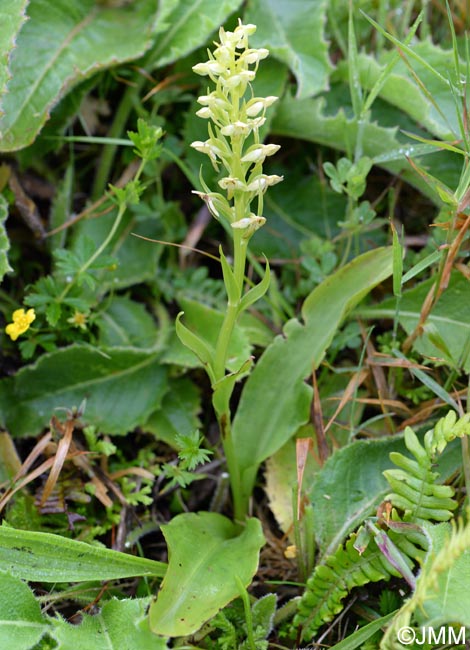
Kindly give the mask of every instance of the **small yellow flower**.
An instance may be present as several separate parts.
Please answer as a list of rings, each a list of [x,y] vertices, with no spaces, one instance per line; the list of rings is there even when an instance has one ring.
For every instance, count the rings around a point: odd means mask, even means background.
[[[71,318],[67,319],[67,322],[83,330],[86,330],[87,326],[87,315],[76,310],[74,314]]]
[[[31,324],[35,319],[36,317],[34,309],[29,309],[26,313],[23,308],[14,311],[12,317],[13,322],[7,325],[5,329],[6,332],[14,342],[22,334],[28,330]]]

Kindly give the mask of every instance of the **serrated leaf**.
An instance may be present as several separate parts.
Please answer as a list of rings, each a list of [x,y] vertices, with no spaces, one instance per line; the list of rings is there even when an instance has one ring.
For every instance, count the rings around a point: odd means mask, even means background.
[[[185,636],[195,632],[220,609],[240,594],[237,578],[247,587],[257,569],[259,551],[265,542],[260,522],[253,518],[248,520],[240,533],[240,527],[218,513],[197,513],[187,513],[174,517],[170,523],[161,527],[169,548],[170,563],[157,600],[151,606],[149,615],[151,628],[154,632],[167,636]]]
[[[324,37],[324,29],[328,4],[327,0],[291,0],[287,3],[283,0],[254,0],[249,4],[245,17],[245,22],[257,24],[257,30],[250,41],[254,47],[267,47],[271,55],[289,66],[296,77],[298,86],[297,97],[302,98],[311,96],[328,88],[328,79],[332,66],[328,56],[328,45]]]
[[[99,613],[92,616],[83,612],[80,625],[73,625],[61,619],[53,619],[50,633],[58,643],[57,650],[162,650],[167,647],[166,640],[153,634],[148,627],[146,611],[151,598],[123,599],[122,600],[114,599],[104,603]]]
[[[95,580],[109,580],[137,576],[164,576],[167,568],[164,563],[134,556],[48,533],[19,530],[3,525],[0,529],[0,569],[22,579],[38,582],[69,582]]]
[[[10,73],[9,66],[11,54],[15,47],[17,35],[26,19],[25,11],[29,0],[4,0],[0,7],[0,117],[3,113],[1,103],[1,97],[7,90],[7,85],[10,78]]]
[[[164,21],[167,25],[165,32],[158,38],[154,47],[148,57],[153,68],[157,68],[167,65],[186,55],[198,47],[204,44],[211,34],[223,24],[232,12],[236,11],[242,4],[242,0],[180,0],[180,2],[173,2],[174,9],[165,13]]]
[[[8,215],[8,204],[4,196],[0,194],[0,282],[1,282],[5,274],[11,271],[12,269],[8,261],[7,253],[10,247],[10,243],[8,237],[4,224]]]
[[[0,572],[0,646],[5,649],[10,648],[17,650],[29,650],[37,644],[49,627],[41,612],[40,606],[33,593],[27,585],[19,579],[6,573]]]
[[[50,110],[70,88],[100,70],[141,56],[152,45],[152,32],[156,9],[155,0],[142,0],[130,7],[118,8],[101,7],[93,0],[55,0],[52,4],[47,0],[30,0],[27,13],[29,18],[16,36],[16,47],[10,63],[11,78],[2,105],[4,114],[0,119],[0,150],[11,151],[25,147],[33,141],[49,116]],[[21,24],[16,24],[17,31]]]
[[[3,395],[6,426],[13,436],[36,435],[47,424],[57,408],[77,408],[86,398],[86,409],[82,420],[94,425],[103,432],[113,434],[125,434],[144,423],[150,414],[159,404],[167,389],[167,369],[160,364],[157,354],[131,348],[112,348],[100,351],[81,343],[43,355],[34,365],[24,367],[13,377],[0,381],[0,391]]]

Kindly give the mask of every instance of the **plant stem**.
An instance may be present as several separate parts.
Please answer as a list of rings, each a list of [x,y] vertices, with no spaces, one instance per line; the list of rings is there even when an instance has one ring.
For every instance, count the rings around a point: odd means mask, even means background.
[[[221,329],[218,336],[214,361],[214,373],[217,382],[224,377],[225,373],[229,345],[237,319],[241,297],[243,292],[247,245],[246,240],[244,240],[240,231],[234,230],[233,240],[234,254],[234,274],[238,290],[238,295],[235,303],[228,302],[227,309]]]

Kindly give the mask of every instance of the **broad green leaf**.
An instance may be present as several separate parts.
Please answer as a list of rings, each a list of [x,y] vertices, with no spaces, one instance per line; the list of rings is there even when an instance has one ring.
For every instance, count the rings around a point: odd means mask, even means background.
[[[52,628],[49,632],[58,643],[57,650],[162,650],[167,647],[166,639],[157,636],[150,631],[146,612],[149,604],[150,598],[120,600],[114,599],[104,603],[99,613],[95,615],[83,614],[81,624],[73,625],[61,619],[52,619]]]
[[[29,0],[3,0],[0,6],[0,99],[7,90],[7,86],[10,76],[9,64],[11,55],[15,47],[17,35],[26,19],[25,10]],[[1,100],[0,102],[0,116],[2,115]]]
[[[100,331],[100,344],[109,347],[133,347],[147,349],[155,347],[158,340],[158,331],[156,322],[142,304],[123,296],[115,296],[105,311],[101,312],[99,317],[96,321]]]
[[[250,41],[254,47],[267,47],[271,55],[289,66],[297,80],[298,87],[297,94],[299,98],[309,97],[328,88],[328,78],[332,67],[328,55],[328,45],[324,35],[324,29],[328,4],[327,0],[291,0],[287,3],[283,0],[253,0],[249,5],[244,18],[245,22],[257,25],[257,30]]]
[[[0,569],[16,577],[35,582],[73,582],[93,580],[109,580],[137,576],[165,576],[166,565],[160,562],[133,556],[49,533],[37,532],[15,529],[2,525],[0,529]]]
[[[162,400],[161,408],[152,414],[142,427],[144,431],[152,433],[160,440],[175,448],[175,439],[177,435],[188,436],[201,425],[197,416],[201,409],[201,403],[200,391],[187,377],[169,378],[168,385],[168,390]]]
[[[346,101],[344,97],[345,87],[341,84],[340,88],[333,86],[327,95],[312,99],[296,99],[287,92],[280,102],[271,129],[273,134],[310,141],[352,154],[358,135],[357,121],[349,116],[344,106]],[[381,118],[384,113],[387,117],[385,126],[376,121],[367,121],[362,126],[363,153],[379,165],[394,174],[402,174],[404,178],[436,202],[436,195],[417,174],[406,160],[406,156],[418,156],[424,153],[415,142],[398,133],[396,126],[409,118],[399,111],[383,102],[377,112],[377,118]],[[427,168],[449,186],[457,186],[461,170],[461,157],[446,151],[426,158]],[[412,122],[405,127],[411,132],[416,131],[419,127]],[[336,95],[343,99],[338,108],[331,98]]]
[[[5,649],[28,650],[35,647],[49,627],[41,612],[40,606],[29,587],[19,579],[0,571],[0,647]]]
[[[274,134],[316,142],[337,149],[345,151],[352,150],[357,139],[358,133],[358,126],[356,120],[347,117],[345,112],[341,109],[332,115],[327,109],[327,97],[322,96],[314,99],[295,99],[291,94],[287,93],[280,103],[272,123],[272,130]],[[368,122],[363,125],[363,154],[371,158],[384,154],[392,150],[399,148],[402,143],[397,138],[397,128],[386,128],[374,122]],[[403,161],[402,168],[407,161]],[[395,163],[395,169],[399,165]]]
[[[8,260],[7,253],[10,247],[10,244],[7,233],[4,226],[4,223],[8,215],[8,204],[4,196],[0,194],[0,283],[6,273],[12,270]]]
[[[16,36],[16,47],[10,63],[11,78],[2,105],[4,114],[0,119],[0,150],[11,151],[25,147],[33,141],[49,116],[50,110],[68,90],[84,79],[107,67],[142,56],[152,43],[152,31],[157,7],[154,0],[141,0],[129,7],[111,8],[98,5],[94,0],[54,0],[54,4],[47,0],[31,0],[27,11],[29,19]]]
[[[415,349],[424,356],[437,357],[454,366],[470,371],[470,283],[459,272],[453,272],[448,288],[444,292],[433,309],[427,320],[428,328],[416,341],[414,345]],[[398,316],[399,322],[409,335],[419,322],[421,308],[434,279],[429,279],[411,290],[403,293],[400,304],[400,310]],[[395,302],[392,298],[376,306],[358,309],[358,314],[365,318],[388,318],[393,319],[395,315]],[[447,351],[451,354],[449,359]]]
[[[302,310],[304,325],[294,318],[284,327],[284,336],[278,336],[262,355],[245,385],[233,424],[233,440],[242,474],[242,480],[249,495],[258,465],[274,453],[308,420],[312,389],[303,382],[321,362],[337,330],[349,312],[372,288],[392,274],[392,248],[384,248],[371,251],[360,256],[321,283],[305,300]]]
[[[164,21],[167,26],[166,30],[157,39],[155,45],[148,57],[151,66],[155,68],[161,67],[177,60],[204,44],[213,32],[219,28],[227,19],[231,13],[235,12],[242,4],[241,0],[181,0],[177,2],[170,2],[166,1]],[[170,5],[174,8],[169,12]]]
[[[259,520],[253,518],[248,520],[242,530],[225,517],[216,513],[201,512],[178,515],[162,528],[169,550],[169,567],[156,601],[150,606],[150,627],[154,632],[167,636],[184,636],[194,633],[223,607],[239,595],[239,580],[247,587],[257,569],[259,551],[265,541]]]
[[[79,407],[86,398],[86,409],[83,418],[88,424],[93,424],[104,433],[124,434],[145,423],[151,412],[158,407],[167,389],[166,380],[167,372],[155,353],[150,353],[132,348],[112,348],[101,350],[82,344],[74,345],[44,355],[33,365],[25,366],[13,377],[1,380],[0,387],[6,425],[12,436],[35,435],[49,422],[56,409]]]
[[[388,456],[391,451],[405,450],[402,436],[392,438],[357,441],[335,452],[327,461],[317,475],[310,493],[310,498],[315,514],[315,531],[317,544],[323,557],[332,554],[348,535],[362,523],[366,517],[370,516],[391,489],[381,472],[393,466]]]
[[[452,94],[448,85],[440,80],[425,67],[409,59],[424,86],[433,98],[438,108],[434,106],[413,77],[405,63],[400,59],[390,73],[380,91],[379,96],[388,103],[395,106],[408,115],[434,135],[443,139],[454,139],[459,132],[456,109]],[[448,72],[453,66],[453,51],[444,49],[428,40],[413,44],[413,50],[430,63],[447,78]],[[358,69],[362,87],[370,90],[374,85],[394,52],[387,51],[383,57],[383,65],[376,60],[373,56],[361,53],[358,58]],[[347,84],[348,78],[348,66],[346,62],[341,62],[334,74],[335,80],[340,79]]]

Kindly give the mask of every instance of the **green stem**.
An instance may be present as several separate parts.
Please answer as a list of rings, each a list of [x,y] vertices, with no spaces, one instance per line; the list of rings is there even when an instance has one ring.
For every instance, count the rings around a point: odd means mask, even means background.
[[[78,277],[85,272],[102,253],[108,245],[114,236],[122,220],[122,218],[126,210],[126,204],[122,204],[119,208],[118,214],[108,235],[92,256],[85,263],[69,284],[64,289],[58,299],[59,304],[64,299],[76,282]]]
[[[228,303],[226,312],[222,326],[218,336],[216,347],[214,362],[214,373],[217,382],[224,377],[225,373],[229,345],[239,312],[239,306],[243,291],[246,258],[247,246],[247,242],[243,239],[240,231],[235,230],[233,235],[234,255],[234,274],[238,289],[238,295],[235,303]]]

